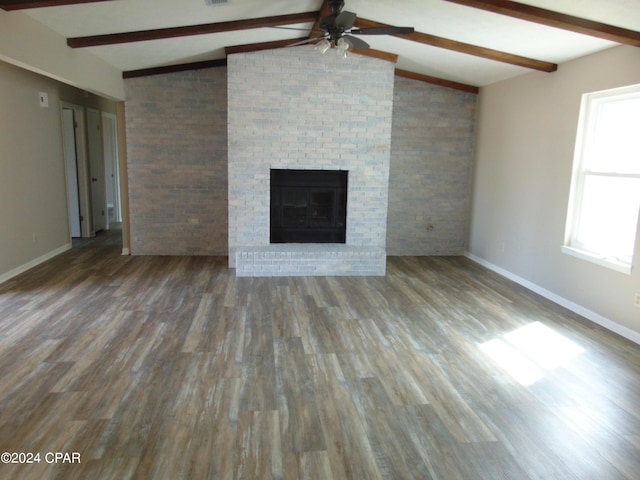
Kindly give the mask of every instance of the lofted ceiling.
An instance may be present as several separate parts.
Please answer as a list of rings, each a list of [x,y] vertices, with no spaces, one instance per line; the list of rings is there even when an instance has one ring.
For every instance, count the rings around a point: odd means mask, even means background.
[[[532,71],[552,72],[563,62],[622,44],[640,47],[640,0],[527,0],[519,3],[503,0],[346,0],[344,10],[357,13],[356,27],[390,25],[415,27],[415,33],[396,36],[361,36],[371,45],[371,49],[360,52],[394,60],[400,74],[471,91],[483,86]],[[326,0],[211,0],[215,5],[208,5],[202,0],[0,0],[0,8],[24,13],[65,37],[70,48],[83,48],[122,71],[125,77],[166,71],[167,67],[183,69],[223,63],[227,54],[286,45],[308,37],[319,17],[329,12]]]

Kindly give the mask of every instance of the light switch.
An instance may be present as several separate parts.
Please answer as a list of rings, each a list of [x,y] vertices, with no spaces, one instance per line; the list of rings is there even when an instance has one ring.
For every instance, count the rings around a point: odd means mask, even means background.
[[[48,94],[45,92],[39,92],[39,102],[40,106],[44,108],[48,108],[49,104],[48,98]]]

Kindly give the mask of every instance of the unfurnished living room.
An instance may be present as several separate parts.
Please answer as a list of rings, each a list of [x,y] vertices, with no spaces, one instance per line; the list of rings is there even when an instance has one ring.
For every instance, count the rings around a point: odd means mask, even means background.
[[[400,0],[393,2],[354,0],[0,0],[0,462],[1,479],[340,479],[529,480],[640,479],[640,136],[640,0]]]

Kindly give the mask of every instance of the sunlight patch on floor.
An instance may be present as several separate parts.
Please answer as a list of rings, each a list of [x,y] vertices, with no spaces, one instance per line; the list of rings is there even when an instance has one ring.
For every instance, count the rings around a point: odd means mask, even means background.
[[[547,372],[563,366],[582,353],[584,349],[565,337],[539,322],[534,322],[504,335],[500,338],[491,340],[480,345],[480,349],[484,352],[503,368],[517,381],[524,386],[529,386],[542,379]]]

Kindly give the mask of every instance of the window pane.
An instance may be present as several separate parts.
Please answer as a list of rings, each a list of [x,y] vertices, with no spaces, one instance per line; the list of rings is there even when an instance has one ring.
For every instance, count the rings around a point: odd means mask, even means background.
[[[584,249],[607,256],[615,257],[630,262],[633,252],[640,202],[640,179],[633,178],[608,177],[587,175],[585,179],[576,240]]]
[[[640,136],[637,129],[640,124],[640,96],[615,100],[607,100],[596,103],[597,107],[594,111],[595,117],[586,155],[586,168],[593,171],[624,173],[640,173]]]

